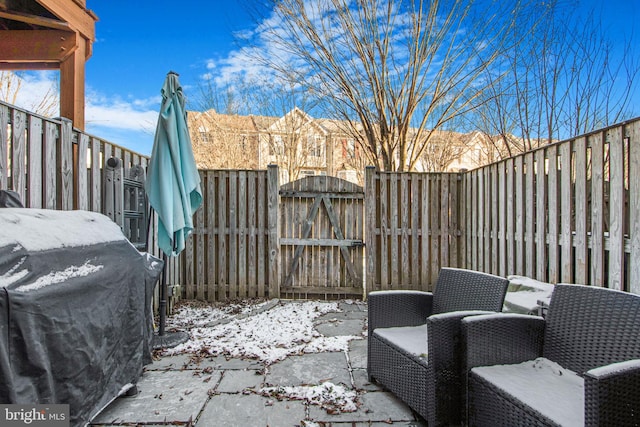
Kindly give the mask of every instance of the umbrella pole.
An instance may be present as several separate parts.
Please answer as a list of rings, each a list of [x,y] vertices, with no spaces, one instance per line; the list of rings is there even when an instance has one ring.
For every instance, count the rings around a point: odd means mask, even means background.
[[[163,252],[162,256],[163,264],[163,268],[161,276],[162,277],[161,284],[160,292],[159,313],[159,336],[164,336],[165,332],[166,317],[167,295],[167,280],[166,276],[167,270],[167,255]]]

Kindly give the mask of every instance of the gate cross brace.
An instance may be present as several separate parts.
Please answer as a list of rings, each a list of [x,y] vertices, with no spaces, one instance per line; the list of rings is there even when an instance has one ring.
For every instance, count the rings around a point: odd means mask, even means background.
[[[324,205],[335,234],[338,240],[345,240],[345,239],[334,211],[332,203],[326,195],[318,194],[315,198],[314,202],[308,213],[305,223],[301,238],[306,239],[310,236],[312,225],[318,213],[321,201]],[[285,281],[285,286],[291,286],[293,279],[293,275],[298,266],[300,258],[304,249],[305,245],[298,244],[296,248],[292,262],[290,271]],[[347,248],[341,245],[339,248],[349,275],[355,282],[358,279],[353,264],[350,259]]]

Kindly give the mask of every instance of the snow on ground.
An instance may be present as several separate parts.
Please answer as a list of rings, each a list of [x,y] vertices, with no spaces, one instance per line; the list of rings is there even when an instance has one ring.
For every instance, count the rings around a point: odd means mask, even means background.
[[[273,397],[279,400],[287,399],[290,400],[301,400],[310,405],[317,405],[323,408],[330,413],[355,412],[359,408],[356,402],[357,396],[356,391],[350,390],[340,385],[336,385],[330,382],[325,382],[316,386],[286,386],[266,387],[259,389],[259,394],[268,397]]]
[[[290,355],[330,351],[347,351],[349,341],[362,338],[362,336],[347,336],[325,337],[313,328],[314,319],[328,312],[340,312],[336,302],[298,301],[295,302],[280,302],[269,309],[262,311],[256,310],[256,306],[241,308],[232,305],[224,308],[208,307],[189,307],[177,311],[172,317],[170,327],[194,326],[190,331],[190,339],[185,343],[170,349],[163,350],[162,355],[189,353],[201,355],[224,355],[230,357],[257,359],[268,365],[283,359]],[[235,315],[239,311],[259,311],[255,314],[247,317]],[[219,322],[226,318],[229,322]]]
[[[249,300],[232,303],[221,304],[214,306],[204,303],[193,301],[182,303],[167,320],[167,325],[169,328],[182,329],[188,328],[213,326],[217,323],[227,320],[232,320],[233,316],[240,315],[244,315],[254,311],[258,311],[269,304],[269,301],[255,302]]]
[[[162,350],[161,355],[171,355],[185,353],[194,353],[200,355],[222,355],[230,357],[258,359],[266,365],[279,361],[290,355],[330,351],[347,351],[349,341],[363,338],[363,336],[349,336],[325,337],[313,328],[313,320],[326,313],[341,311],[336,302],[302,301],[272,301],[247,301],[216,306],[194,302],[182,303],[167,321],[168,328],[179,329],[190,329],[190,339],[185,343],[171,349]],[[281,400],[301,400],[308,404],[320,406],[329,413],[353,412],[357,410],[357,392],[327,381],[320,384],[291,387],[278,386],[260,388],[257,393],[266,397]],[[304,424],[310,427],[316,424]]]

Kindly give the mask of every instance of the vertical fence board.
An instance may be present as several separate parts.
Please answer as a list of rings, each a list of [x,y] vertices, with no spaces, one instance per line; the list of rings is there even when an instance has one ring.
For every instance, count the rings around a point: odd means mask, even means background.
[[[478,231],[477,224],[477,211],[478,192],[477,183],[477,171],[471,171],[468,175],[469,187],[471,188],[469,201],[471,206],[470,208],[473,214],[469,220],[468,232],[470,240],[470,258],[468,264],[468,268],[476,270],[478,269],[477,265],[478,261],[478,240],[477,235]]]
[[[440,268],[446,266],[450,266],[449,247],[449,224],[451,213],[449,203],[449,196],[450,192],[449,187],[449,175],[446,174],[441,175],[440,198],[440,216],[439,220],[440,224]]]
[[[490,166],[483,169],[483,192],[482,192],[484,200],[483,206],[484,210],[483,217],[484,218],[483,225],[483,258],[484,262],[482,265],[482,271],[489,272],[491,271],[491,266],[493,255],[491,252],[492,245],[491,247],[492,236],[491,231],[492,217],[491,206],[492,208],[491,187],[491,166]]]
[[[560,273],[558,269],[559,263],[559,244],[558,200],[558,190],[559,186],[558,175],[558,156],[557,145],[552,145],[548,150],[548,162],[549,166],[548,181],[548,249],[549,270],[548,277],[549,282],[556,283],[560,280]]]
[[[246,259],[247,265],[247,275],[246,279],[248,284],[248,295],[257,296],[257,258],[256,254],[257,250],[257,234],[258,230],[256,220],[256,204],[258,195],[256,186],[258,173],[250,170],[247,174],[247,234],[248,238],[247,245],[247,255]]]
[[[72,122],[63,118],[61,126],[58,157],[59,161],[60,175],[59,195],[60,208],[63,210],[70,210],[74,208],[74,186],[73,179],[74,175],[73,168],[73,163]]]
[[[401,262],[401,258],[398,249],[399,230],[398,229],[399,214],[398,197],[398,189],[397,174],[388,174],[387,176],[389,183],[388,187],[389,191],[390,226],[389,229],[390,234],[389,238],[390,242],[390,258],[391,282],[392,288],[396,289],[400,287],[399,276],[399,263]]]
[[[460,182],[458,174],[449,174],[449,214],[450,221],[448,233],[449,237],[449,264],[456,267],[461,265],[461,258],[459,254],[460,249],[459,241],[460,229],[459,231],[461,215],[463,211],[460,207],[459,202],[459,184]]]
[[[472,219],[473,215],[471,210],[472,204],[472,189],[471,185],[470,174],[466,173],[461,175],[463,180],[464,201],[463,203],[465,215],[463,230],[463,236],[465,243],[464,254],[464,260],[462,264],[463,268],[471,268],[472,250],[472,237],[470,231],[472,228]]]
[[[503,162],[497,164],[498,172],[498,196],[497,194],[498,204],[497,206],[498,210],[497,214],[498,222],[498,232],[497,236],[498,240],[498,249],[497,253],[498,261],[498,267],[497,274],[506,278],[507,272],[507,259],[506,221],[507,195],[505,191],[506,178],[505,169],[505,163]]]
[[[267,294],[267,290],[265,286],[267,279],[267,268],[269,256],[266,240],[268,238],[267,221],[267,204],[268,200],[267,189],[267,176],[265,172],[261,171],[258,176],[257,189],[258,193],[257,204],[257,256],[257,293],[258,297],[263,297]]]
[[[629,291],[635,294],[640,294],[640,122],[636,122],[629,125],[629,216],[630,253],[629,266]]]
[[[400,214],[400,261],[404,260],[408,261],[411,260],[409,248],[409,235],[410,231],[409,224],[410,205],[408,173],[402,173],[400,176],[400,196],[399,200]],[[400,268],[400,282],[404,288],[411,285],[411,271],[415,268],[410,262],[407,268]]]
[[[33,116],[28,116],[28,151],[27,155],[28,161],[28,178],[27,188],[29,197],[27,206],[31,208],[43,208],[43,166],[42,168],[43,161],[42,157],[43,153],[43,124],[41,118]]]
[[[278,177],[278,170],[276,166],[268,166],[267,187],[268,208],[267,217],[268,215],[267,227],[269,231],[268,239],[269,257],[269,262],[268,266],[269,270],[269,298],[280,298],[278,282],[279,272],[279,266],[277,262],[279,247],[279,243],[278,238],[280,231],[278,211],[278,192],[279,188]]]
[[[411,212],[411,223],[409,224],[411,236],[410,239],[410,257],[411,271],[410,283],[412,289],[419,289],[421,268],[420,255],[420,242],[419,231],[421,227],[420,218],[420,193],[419,189],[421,180],[417,174],[411,174],[411,182],[410,180],[411,192],[410,206]]]
[[[576,138],[574,143],[575,157],[575,189],[574,224],[575,232],[574,236],[575,258],[575,274],[574,279],[575,283],[584,284],[588,284],[588,262],[587,258],[588,254],[587,237],[587,151],[586,137]]]
[[[477,237],[478,241],[477,248],[477,265],[476,269],[480,270],[484,270],[485,241],[487,238],[485,234],[485,205],[487,201],[485,200],[484,179],[484,170],[480,169],[477,173],[477,190],[476,192],[478,200],[477,205]]]
[[[194,257],[194,236],[193,236],[185,241],[185,247],[179,258],[181,258],[184,272],[187,299],[203,299],[199,292],[198,286],[193,286],[196,282],[195,262]],[[170,256],[166,259],[171,260],[176,257]]]
[[[516,249],[514,254],[515,258],[515,262],[516,274],[521,275],[525,275],[524,256],[524,237],[525,217],[524,208],[525,204],[524,195],[524,160],[523,156],[518,156],[515,160],[515,184],[514,195],[516,203],[515,204],[515,237]]]
[[[376,269],[377,249],[377,243],[379,235],[376,228],[377,221],[376,208],[377,193],[376,188],[376,175],[374,167],[369,166],[365,168],[365,235],[368,236],[365,248],[366,267],[365,286],[365,293],[379,289],[375,275]],[[425,230],[423,226],[422,231],[424,237]]]
[[[245,299],[248,295],[247,282],[247,241],[248,243],[247,229],[247,175],[246,171],[240,171],[238,175],[238,247],[238,296]]]
[[[573,281],[572,263],[572,228],[571,224],[572,210],[571,167],[571,143],[565,143],[560,146],[560,160],[561,164],[560,177],[560,210],[561,238],[560,277],[563,282],[570,283]]]
[[[227,276],[227,243],[228,235],[227,212],[227,194],[228,174],[220,171],[218,181],[218,191],[217,206],[218,212],[217,216],[218,240],[217,252],[218,256],[217,264],[218,266],[218,275],[217,280],[218,286],[218,299],[223,300],[229,298]]]
[[[27,182],[26,180],[27,172],[26,166],[27,162],[27,144],[26,135],[27,117],[24,112],[17,110],[13,110],[12,119],[11,146],[12,157],[11,166],[11,180],[13,191],[17,192],[22,203],[26,205],[28,201],[26,188]]]
[[[506,275],[510,275],[515,274],[515,259],[514,254],[516,249],[515,240],[514,207],[515,207],[514,200],[515,196],[514,191],[514,162],[513,158],[506,159],[506,195],[507,199],[506,204],[506,248],[507,252],[506,269]]]
[[[525,154],[525,213],[524,217],[525,223],[525,274],[529,277],[534,277],[535,273],[535,255],[534,234],[535,202],[535,177],[534,154],[532,151]]]
[[[206,293],[207,290],[205,286],[205,235],[204,230],[206,229],[205,216],[205,209],[201,206],[196,212],[194,216],[194,227],[200,232],[192,234],[191,239],[193,242],[193,246],[195,253],[193,256],[195,258],[194,267],[196,276],[195,278],[197,299],[204,301],[208,299]],[[201,182],[206,182],[202,173],[200,173],[201,177]]]
[[[442,237],[441,232],[440,216],[439,214],[441,209],[439,193],[441,186],[442,175],[437,175],[432,177],[431,184],[431,194],[430,198],[431,202],[431,216],[430,220],[431,224],[431,266],[430,264],[431,277],[430,281],[432,284],[436,282],[440,267],[442,266],[439,250],[440,246],[440,241]]]
[[[92,138],[91,141],[91,203],[90,210],[97,212],[102,212],[102,178],[100,165],[101,151],[100,152],[101,145],[100,140],[96,138]]]
[[[88,166],[87,157],[89,153],[89,136],[85,134],[79,134],[76,148],[77,156],[77,166],[73,168],[76,169],[76,185],[75,189],[76,197],[76,201],[75,208],[82,210],[89,210],[89,204],[90,190],[88,182]]]
[[[44,170],[43,174],[44,178],[44,207],[48,209],[57,209],[57,183],[56,179],[57,173],[57,133],[56,126],[50,122],[45,122],[43,140],[43,152]]]
[[[380,174],[379,200],[380,218],[380,269],[380,281],[381,285],[386,287],[389,282],[389,266],[388,253],[389,243],[388,234],[389,230],[388,223],[389,214],[388,205],[388,194],[387,189],[388,185],[387,174]]]
[[[590,238],[591,244],[591,284],[597,286],[605,286],[605,266],[604,262],[605,258],[604,243],[604,143],[603,132],[599,132],[590,137],[591,147],[591,201],[589,210],[591,213],[591,234]]]
[[[238,270],[239,264],[231,261],[237,260],[238,252],[238,241],[239,237],[237,224],[238,222],[238,212],[237,208],[238,200],[238,172],[234,171],[229,171],[228,176],[229,176],[228,187],[229,192],[228,197],[229,208],[228,217],[229,234],[228,255],[229,259],[228,270],[229,274],[228,279],[229,286],[228,290],[230,298],[238,298]]]
[[[536,189],[535,202],[536,206],[535,221],[535,236],[536,254],[535,277],[537,280],[545,282],[547,279],[546,275],[547,267],[547,221],[546,223],[547,215],[546,207],[547,205],[547,180],[545,156],[545,150],[540,149],[535,153],[536,171],[536,178],[535,183]]]
[[[217,301],[219,297],[217,292],[216,281],[216,239],[220,237],[217,231],[216,198],[217,178],[212,171],[206,171],[206,185],[204,193],[205,199],[205,203],[202,208],[206,209],[207,217],[207,222],[206,226],[208,235],[206,249],[207,247],[207,267],[206,271],[207,279],[207,299],[210,301]]]
[[[608,131],[608,136],[610,160],[610,177],[609,184],[610,188],[609,209],[609,276],[608,287],[614,289],[623,290],[624,280],[624,187],[625,172],[624,161],[624,145],[622,127],[615,127]]]
[[[491,267],[490,274],[498,274],[499,262],[499,206],[499,187],[498,180],[499,178],[498,167],[497,163],[490,168],[491,178],[490,198],[491,202],[491,244]]]
[[[421,228],[421,285],[429,284],[431,258],[430,249],[430,229],[429,224],[431,203],[429,198],[430,192],[430,182],[429,175],[424,175],[420,176],[422,177],[421,196],[422,203]],[[366,243],[368,246],[368,239],[365,234]],[[375,201],[375,193],[372,198]],[[373,260],[371,262],[376,263]]]

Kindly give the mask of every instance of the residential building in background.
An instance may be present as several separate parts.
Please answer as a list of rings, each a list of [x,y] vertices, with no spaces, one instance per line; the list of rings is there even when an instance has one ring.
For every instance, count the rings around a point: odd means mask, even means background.
[[[270,164],[278,164],[280,172],[280,183],[286,183],[306,176],[319,175],[335,176],[362,185],[364,178],[364,170],[368,162],[358,142],[359,135],[350,135],[345,124],[339,120],[315,119],[300,109],[295,108],[281,117],[261,116],[247,116],[220,114],[212,110],[202,112],[188,111],[188,120],[196,163],[200,169],[264,169]],[[488,139],[478,132],[466,134],[448,131],[434,131],[429,145],[415,171],[424,172],[446,171],[451,172],[473,169],[498,159],[496,151]]]

